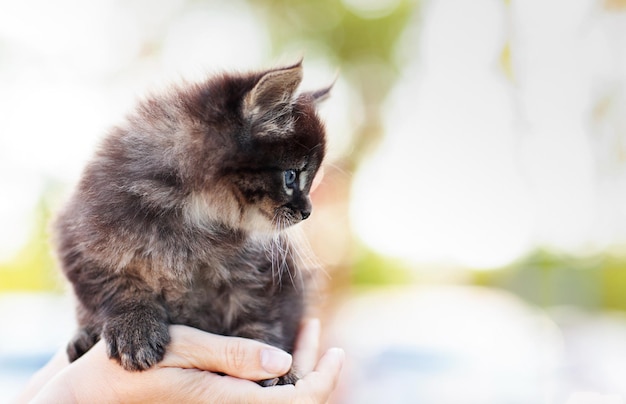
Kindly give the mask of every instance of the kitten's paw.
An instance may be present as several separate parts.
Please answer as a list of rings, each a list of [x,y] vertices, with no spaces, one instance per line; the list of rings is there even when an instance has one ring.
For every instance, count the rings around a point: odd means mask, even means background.
[[[290,384],[295,385],[299,378],[294,369],[292,368],[288,373],[280,377],[260,381],[257,383],[264,387],[270,387],[278,385],[285,385]]]
[[[152,313],[146,310],[137,310],[137,311],[109,319],[104,327],[103,336],[107,344],[107,352],[110,357],[118,360],[123,368],[130,371],[146,370],[162,360],[166,347],[170,340],[168,324]]]
[[[91,348],[99,339],[99,335],[95,333],[89,331],[85,329],[80,329],[74,336],[67,346],[67,352],[69,361],[72,362],[79,358]]]

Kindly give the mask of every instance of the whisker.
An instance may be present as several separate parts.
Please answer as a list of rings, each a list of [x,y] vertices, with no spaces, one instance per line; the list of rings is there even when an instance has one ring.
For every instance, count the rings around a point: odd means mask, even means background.
[[[325,162],[323,165],[327,167],[329,167],[335,170],[339,173],[343,175],[344,177],[351,178],[353,177],[353,173],[343,168],[339,165],[334,163],[329,162]]]
[[[292,274],[290,267],[287,263],[288,254],[289,252],[287,248],[285,248],[282,253],[283,267],[287,272],[290,278],[293,287],[297,289],[294,278],[294,274]]]

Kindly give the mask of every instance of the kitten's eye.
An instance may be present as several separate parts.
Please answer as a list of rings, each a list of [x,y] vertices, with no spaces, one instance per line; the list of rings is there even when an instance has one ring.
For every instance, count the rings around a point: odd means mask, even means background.
[[[284,173],[284,177],[285,185],[289,188],[294,188],[297,177],[297,174],[295,170],[291,169],[290,170],[286,170]]]

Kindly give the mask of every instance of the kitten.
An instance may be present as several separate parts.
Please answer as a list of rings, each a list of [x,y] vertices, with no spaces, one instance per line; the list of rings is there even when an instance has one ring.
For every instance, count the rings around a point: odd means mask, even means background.
[[[77,298],[78,331],[67,349],[71,362],[89,350],[101,337],[106,341],[108,354],[128,370],[146,370],[162,359],[169,341],[168,324],[184,324],[213,333],[252,338],[292,352],[299,323],[305,310],[307,272],[295,243],[285,230],[310,216],[309,190],[325,154],[325,130],[315,111],[316,103],[327,96],[330,88],[294,95],[302,77],[302,64],[245,74],[221,74],[197,84],[184,84],[140,102],[124,123],[111,131],[84,172],[76,190],[54,225],[59,258]],[[263,385],[295,383],[297,376],[293,370],[278,380],[264,381]]]

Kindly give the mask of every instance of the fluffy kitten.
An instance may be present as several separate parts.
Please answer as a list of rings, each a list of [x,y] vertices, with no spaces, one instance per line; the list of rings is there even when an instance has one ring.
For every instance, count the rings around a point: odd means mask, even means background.
[[[295,244],[284,230],[308,217],[312,211],[308,191],[325,154],[325,130],[315,111],[316,102],[326,97],[330,88],[294,95],[303,75],[301,64],[246,74],[222,74],[196,84],[185,84],[142,101],[122,126],[113,128],[86,169],[74,194],[54,225],[60,261],[77,297],[78,332],[67,347],[71,362],[89,350],[101,337],[106,341],[109,356],[116,359],[128,370],[145,370],[162,359],[170,338],[167,324],[184,324],[214,333],[257,339],[291,352],[305,305],[305,272]],[[264,383],[293,383],[298,379],[293,370],[282,378]]]

